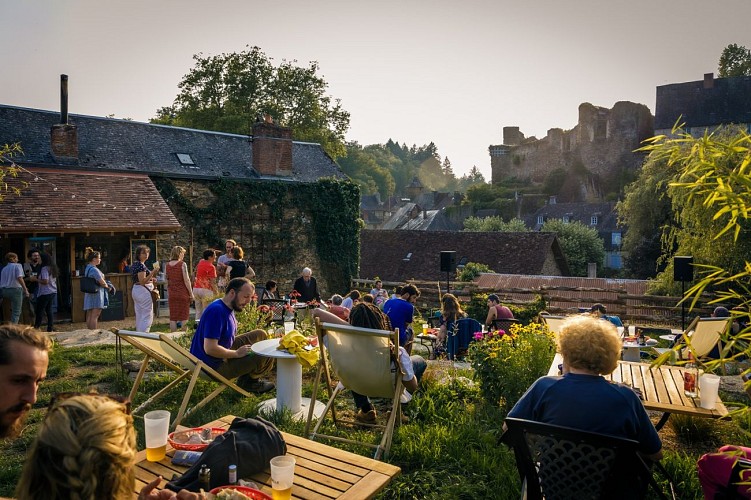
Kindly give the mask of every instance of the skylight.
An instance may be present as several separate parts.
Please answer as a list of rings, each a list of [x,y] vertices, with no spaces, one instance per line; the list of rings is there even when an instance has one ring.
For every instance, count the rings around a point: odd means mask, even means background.
[[[190,154],[182,153],[176,153],[176,155],[181,165],[190,166],[194,166],[195,164]]]

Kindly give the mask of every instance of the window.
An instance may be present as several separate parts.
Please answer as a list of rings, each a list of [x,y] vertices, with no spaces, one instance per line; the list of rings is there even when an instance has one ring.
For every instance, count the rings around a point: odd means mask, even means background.
[[[544,216],[540,215],[537,218],[537,224],[540,225],[544,224]]]
[[[598,224],[598,217],[597,215],[593,215],[592,217],[591,215],[591,220],[590,224],[593,225],[593,226]]]
[[[563,223],[567,224],[570,223],[570,214],[569,216],[568,214],[563,216]]]
[[[620,247],[621,245],[622,236],[621,232],[615,232],[611,233],[611,245],[614,247]]]
[[[181,165],[191,167],[195,165],[195,163],[192,158],[190,154],[182,153],[176,153],[177,158]]]

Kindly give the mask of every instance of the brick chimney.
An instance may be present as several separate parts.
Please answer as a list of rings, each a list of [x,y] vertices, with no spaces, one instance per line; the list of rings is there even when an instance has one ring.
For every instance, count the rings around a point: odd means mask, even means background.
[[[264,119],[253,124],[252,129],[252,147],[253,167],[261,176],[292,176],[292,130],[286,127],[282,127],[274,123],[272,117],[267,114]]]
[[[78,160],[78,149],[77,126],[68,123],[68,91],[67,86],[68,76],[64,74],[60,76],[61,104],[61,116],[60,123],[56,124],[51,127],[51,152],[56,160],[67,163]]]
[[[714,77],[713,73],[705,73],[704,76],[703,85],[704,89],[710,89],[714,87]]]

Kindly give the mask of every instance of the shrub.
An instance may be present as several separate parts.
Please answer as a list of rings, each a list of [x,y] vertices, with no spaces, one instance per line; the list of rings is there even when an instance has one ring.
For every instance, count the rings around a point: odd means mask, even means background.
[[[494,272],[487,265],[473,262],[468,262],[460,272],[458,277],[459,281],[463,281],[465,282],[472,281],[478,276],[482,273],[490,273]]]
[[[547,372],[555,352],[555,339],[546,327],[535,322],[526,326],[512,325],[509,332],[504,335],[489,335],[470,344],[469,354],[474,373],[474,377],[479,383],[481,392],[485,400],[492,405],[504,408],[508,411],[518,400],[532,383]]]
[[[272,313],[268,307],[269,306],[257,306],[253,303],[246,306],[241,312],[235,312],[238,325],[237,331],[239,335],[257,329],[267,330],[271,323],[272,317]]]

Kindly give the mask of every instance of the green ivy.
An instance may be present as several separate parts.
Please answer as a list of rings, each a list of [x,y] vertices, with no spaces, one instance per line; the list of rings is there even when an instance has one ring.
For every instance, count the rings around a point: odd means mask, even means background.
[[[232,227],[241,223],[252,227],[254,240],[262,241],[264,258],[277,265],[299,265],[294,244],[290,244],[291,236],[299,231],[312,231],[312,240],[322,268],[321,273],[325,275],[332,290],[347,291],[351,278],[359,274],[359,232],[364,225],[359,215],[360,193],[359,187],[347,179],[323,178],[314,183],[295,183],[279,181],[240,181],[225,179],[217,181],[203,181],[214,196],[213,200],[204,206],[181,194],[170,179],[155,178],[154,182],[162,196],[181,220],[187,219],[192,226],[196,240],[211,246],[223,247],[224,240],[233,234]]]

